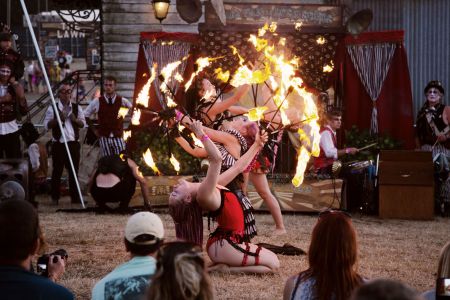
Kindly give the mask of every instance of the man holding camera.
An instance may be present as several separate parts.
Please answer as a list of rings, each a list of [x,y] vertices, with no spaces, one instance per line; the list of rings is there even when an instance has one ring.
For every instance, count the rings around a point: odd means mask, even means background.
[[[31,300],[35,299],[58,300],[74,299],[74,295],[69,290],[62,286],[54,283],[65,271],[65,261],[59,256],[50,256],[48,263],[48,278],[30,272],[31,261],[33,256],[38,253],[43,243],[37,212],[31,204],[25,201],[11,200],[0,202],[0,298],[6,300],[26,299]]]
[[[94,287],[92,293],[92,300],[117,299],[139,299],[143,297],[148,286],[149,278],[155,273],[156,267],[156,253],[162,244],[164,236],[164,228],[161,220],[156,214],[149,212],[140,212],[133,215],[129,218],[125,228],[125,236],[124,241],[127,252],[130,252],[130,260],[116,268],[97,283]]]

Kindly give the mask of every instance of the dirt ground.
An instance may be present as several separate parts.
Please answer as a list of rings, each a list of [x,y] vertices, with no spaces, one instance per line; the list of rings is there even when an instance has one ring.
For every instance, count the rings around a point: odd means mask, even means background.
[[[354,215],[353,221],[358,234],[359,248],[359,272],[369,279],[384,277],[400,280],[422,292],[433,286],[439,252],[441,248],[450,238],[449,230],[450,219],[438,217],[433,221],[382,220],[374,217]],[[59,208],[80,208],[80,205],[72,205],[66,196],[58,207],[52,206],[48,198],[41,198],[39,209],[42,226],[49,246],[48,251],[64,248],[69,254],[67,269],[60,283],[70,289],[77,295],[77,299],[89,299],[93,285],[116,266],[127,260],[128,256],[123,247],[123,231],[128,215],[103,215],[92,213],[71,213],[55,212]],[[285,280],[290,276],[307,268],[306,256],[280,256],[281,268],[278,274],[260,276],[246,275],[212,274],[212,279],[217,299],[281,299]],[[280,245],[288,242],[307,251],[310,241],[311,231],[317,219],[315,215],[285,215],[284,220],[288,231],[286,235],[274,237],[270,235],[274,227],[271,215],[257,213],[256,218],[259,234],[253,242],[265,242]],[[166,241],[175,240],[174,224],[166,213],[160,213],[166,230]],[[207,232],[205,228],[205,242]],[[91,200],[88,204],[93,205]]]

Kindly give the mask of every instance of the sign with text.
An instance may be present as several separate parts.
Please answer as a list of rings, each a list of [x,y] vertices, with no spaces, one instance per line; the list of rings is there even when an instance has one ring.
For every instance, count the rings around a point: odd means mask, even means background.
[[[338,6],[305,4],[304,5],[288,4],[268,4],[264,3],[260,4],[238,3],[224,3],[225,12],[227,25],[254,25],[263,24],[267,22],[276,22],[280,25],[292,25],[301,22],[303,27],[327,27],[329,28],[342,26],[342,7]],[[220,23],[219,19],[214,10],[211,6],[207,5],[205,23],[207,24],[216,25]]]

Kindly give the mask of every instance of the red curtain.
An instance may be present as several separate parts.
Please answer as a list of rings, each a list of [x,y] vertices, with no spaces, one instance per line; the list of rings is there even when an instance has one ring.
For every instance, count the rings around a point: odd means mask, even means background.
[[[337,96],[342,99],[343,109],[343,129],[348,130],[354,125],[361,129],[370,129],[371,116],[373,105],[370,97],[363,85],[358,75],[346,48],[347,45],[356,44],[364,44],[390,42],[396,42],[397,46],[387,75],[380,94],[376,102],[376,106],[378,111],[378,127],[380,135],[387,134],[402,142],[403,148],[408,149],[414,149],[414,125],[411,85],[406,53],[403,44],[404,31],[388,31],[384,32],[369,32],[360,34],[358,37],[346,36],[340,43],[337,49],[335,61],[334,84]]]
[[[140,91],[147,81],[149,77],[148,76],[150,71],[146,61],[144,50],[142,45],[142,41],[147,40],[151,41],[154,40],[181,41],[191,42],[195,45],[198,39],[198,35],[189,33],[145,32],[141,32],[141,43],[139,48],[135,80],[135,85],[133,99],[133,107]],[[159,111],[162,109],[159,101],[155,100],[157,97],[155,93],[154,84],[152,84],[150,92],[150,99],[149,108],[155,111]],[[194,69],[194,61],[191,54],[188,59],[183,78],[189,78]],[[175,101],[179,104],[184,106],[184,91],[180,88],[177,93]],[[143,75],[147,73],[147,77]]]

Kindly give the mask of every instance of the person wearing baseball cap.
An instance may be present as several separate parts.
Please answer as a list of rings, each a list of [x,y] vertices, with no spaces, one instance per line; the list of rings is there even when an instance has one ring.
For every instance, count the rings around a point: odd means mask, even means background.
[[[432,80],[426,86],[424,90],[425,102],[418,114],[416,122],[416,144],[417,148],[423,151],[431,151],[433,159],[435,163],[436,186],[435,191],[435,210],[443,215],[450,213],[450,167],[449,163],[450,157],[450,106],[444,104],[444,100],[445,90],[441,82],[437,80]]]
[[[130,253],[130,260],[120,265],[96,283],[92,291],[92,300],[115,299],[137,299],[140,295],[144,295],[149,283],[149,278],[155,273],[156,267],[156,254],[163,242],[164,238],[164,229],[162,221],[156,214],[149,212],[139,212],[130,217],[125,227],[124,238],[125,250]]]

